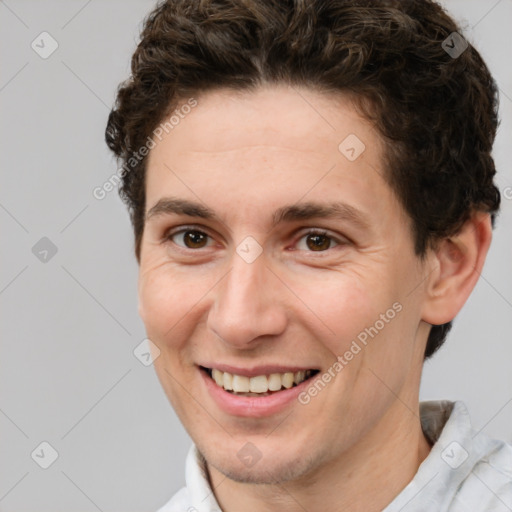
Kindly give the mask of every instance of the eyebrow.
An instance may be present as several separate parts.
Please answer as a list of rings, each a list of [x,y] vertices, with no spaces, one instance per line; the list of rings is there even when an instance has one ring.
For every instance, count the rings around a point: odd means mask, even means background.
[[[282,222],[289,222],[319,218],[344,220],[350,222],[363,229],[369,229],[371,223],[368,218],[364,213],[352,206],[341,202],[322,203],[314,202],[306,202],[285,206],[280,208],[273,213],[272,220],[272,228]],[[175,198],[162,198],[146,213],[146,221],[156,216],[175,214],[182,215],[216,221],[223,223],[213,210],[204,205],[193,201]]]

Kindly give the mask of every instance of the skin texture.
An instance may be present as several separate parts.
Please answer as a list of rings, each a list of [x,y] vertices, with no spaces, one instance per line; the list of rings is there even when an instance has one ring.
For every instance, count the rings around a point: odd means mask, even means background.
[[[487,214],[475,214],[458,235],[443,241],[422,260],[415,255],[410,221],[383,177],[383,141],[373,127],[356,113],[348,98],[328,96],[308,89],[271,86],[243,94],[221,89],[198,97],[198,105],[150,151],[147,170],[146,212],[162,198],[179,198],[197,202],[215,211],[218,221],[175,214],[158,214],[148,217],[143,234],[139,280],[139,310],[149,337],[161,351],[154,364],[162,386],[188,432],[205,458],[216,497],[224,511],[251,510],[370,511],[383,509],[412,478],[431,448],[421,432],[418,410],[419,385],[429,324],[449,321],[457,314],[475,285],[491,240],[490,220]],[[364,329],[374,325],[397,302],[403,307],[307,406],[296,401],[274,416],[251,418],[229,415],[217,406],[207,391],[197,364],[216,362],[250,369],[258,365],[277,364],[328,370]],[[272,224],[273,212],[282,206],[308,202],[343,202],[362,212],[365,227],[347,219],[315,218]],[[356,160],[350,162],[337,147],[349,134],[355,134],[366,147]],[[254,238],[264,251],[253,263],[247,263],[235,250],[248,235]],[[190,226],[208,235],[200,248],[188,248],[183,232],[166,239],[166,234]],[[252,467],[245,466],[236,454],[249,441],[257,448],[262,458]],[[319,251],[307,235],[312,228],[328,231]]]

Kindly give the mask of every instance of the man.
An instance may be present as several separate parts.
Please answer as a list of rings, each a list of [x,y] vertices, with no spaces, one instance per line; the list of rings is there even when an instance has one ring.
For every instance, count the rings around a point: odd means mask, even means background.
[[[497,125],[496,86],[478,52],[461,35],[456,23],[432,1],[193,1],[161,2],[145,21],[141,41],[132,59],[132,78],[121,86],[106,131],[107,144],[123,162],[121,194],[129,206],[135,234],[135,250],[139,265],[139,311],[156,355],[154,365],[163,388],[194,443],[187,460],[187,484],[161,511],[427,511],[512,511],[512,447],[472,431],[463,403],[437,402],[418,404],[422,363],[443,343],[452,321],[467,300],[483,267],[500,201],[491,151]]]

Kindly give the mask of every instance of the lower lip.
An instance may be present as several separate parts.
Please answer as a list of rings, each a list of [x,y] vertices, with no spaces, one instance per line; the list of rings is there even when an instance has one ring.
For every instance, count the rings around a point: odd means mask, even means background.
[[[220,408],[225,412],[231,415],[245,417],[263,417],[270,416],[282,411],[293,402],[298,402],[298,395],[310,385],[313,379],[307,379],[298,385],[291,388],[274,393],[270,395],[258,397],[259,396],[252,397],[238,396],[226,391],[215,383],[204,370],[199,370],[209,394]]]

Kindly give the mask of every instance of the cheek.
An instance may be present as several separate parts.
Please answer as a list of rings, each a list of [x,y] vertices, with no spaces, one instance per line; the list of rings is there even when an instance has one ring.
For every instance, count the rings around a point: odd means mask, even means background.
[[[159,346],[163,344],[179,344],[180,337],[184,334],[183,330],[189,322],[182,321],[194,312],[194,308],[205,293],[187,279],[167,268],[162,267],[148,271],[141,270],[138,289],[139,299],[139,314],[145,325],[149,338],[154,340]]]
[[[327,272],[324,278],[316,275],[314,280],[301,280],[296,292],[315,314],[306,313],[312,319],[309,327],[315,339],[321,343],[327,351],[328,357],[333,362],[342,356],[342,362],[344,378],[337,380],[345,382],[344,386],[353,379],[360,379],[358,386],[375,385],[375,377],[369,373],[361,380],[360,368],[368,366],[387,379],[394,388],[396,379],[404,378],[399,369],[407,369],[414,345],[407,341],[414,338],[414,307],[405,304],[399,281],[390,277],[386,280],[382,277],[395,275],[388,269],[379,267],[376,271],[367,267],[359,271]]]
[[[317,336],[321,336],[322,341],[333,354],[339,355],[347,349],[353,339],[369,325],[373,324],[381,312],[385,311],[392,303],[383,308],[382,304],[387,303],[382,291],[376,292],[375,287],[362,280],[360,276],[346,272],[327,272],[324,276],[317,274],[310,279],[305,277],[296,281],[294,288],[297,296],[306,306],[307,316],[311,318],[310,326]]]
[[[145,326],[147,337],[156,344],[160,351],[159,357],[154,361],[154,368],[162,386],[170,402],[180,417],[186,408],[183,402],[183,384],[188,381],[192,371],[190,354],[191,348],[186,345],[197,323],[198,304],[206,291],[200,290],[190,280],[171,270],[167,264],[148,270],[141,266],[138,289],[139,301],[139,314]]]

